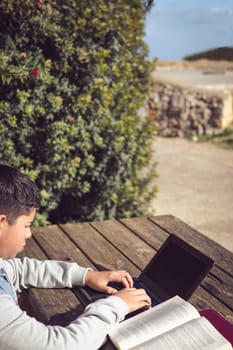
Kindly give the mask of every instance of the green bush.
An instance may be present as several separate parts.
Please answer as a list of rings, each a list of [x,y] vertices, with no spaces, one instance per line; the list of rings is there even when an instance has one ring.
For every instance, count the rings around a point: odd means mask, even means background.
[[[147,93],[150,73],[147,58],[147,48],[143,40],[146,9],[145,1],[139,0],[115,0],[110,1],[102,0],[65,0],[61,1],[47,0],[2,0],[0,6],[0,99],[0,161],[15,166],[34,180],[41,189],[42,203],[36,222],[41,225],[47,222],[64,222],[70,220],[99,220],[114,217],[127,217],[145,214],[149,203],[157,190],[150,185],[155,175],[154,164],[151,164],[151,149],[154,130],[153,119],[140,117],[139,112]]]

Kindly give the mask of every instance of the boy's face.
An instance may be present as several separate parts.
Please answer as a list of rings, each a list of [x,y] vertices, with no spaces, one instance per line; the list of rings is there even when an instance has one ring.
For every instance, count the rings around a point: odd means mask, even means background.
[[[36,210],[35,208],[32,208],[28,214],[19,216],[14,223],[10,226],[5,215],[0,215],[0,258],[12,258],[16,256],[19,252],[23,250],[26,242],[26,239],[31,237],[31,228],[30,228],[35,216]]]

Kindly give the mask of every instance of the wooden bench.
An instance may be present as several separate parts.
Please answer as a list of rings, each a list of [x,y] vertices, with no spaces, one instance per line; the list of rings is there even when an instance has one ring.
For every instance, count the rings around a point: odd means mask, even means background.
[[[233,254],[215,242],[175,217],[170,215],[160,216],[135,218],[85,223],[55,225],[33,229],[33,238],[29,240],[25,249],[21,256],[27,256],[42,259],[55,259],[78,262],[82,266],[89,266],[97,270],[99,266],[104,266],[109,269],[125,269],[134,276],[138,276],[145,266],[169,235],[173,233],[203,252],[215,261],[215,265],[189,300],[198,310],[211,308],[217,311],[233,324]],[[82,299],[78,288],[56,290],[31,288],[20,298],[22,305],[28,312],[39,320],[47,324],[53,324],[66,325],[80,314],[83,310]]]

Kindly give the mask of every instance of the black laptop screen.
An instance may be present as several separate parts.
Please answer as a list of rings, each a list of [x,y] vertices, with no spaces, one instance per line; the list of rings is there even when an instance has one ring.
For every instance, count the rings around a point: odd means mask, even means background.
[[[208,271],[212,265],[213,261],[197,250],[181,241],[176,237],[174,239],[170,239],[158,252],[155,257],[143,272],[139,279],[143,280],[144,279],[148,286],[162,298],[160,299],[166,299],[176,295],[179,295],[185,299],[188,299],[192,293],[197,287],[202,279]]]

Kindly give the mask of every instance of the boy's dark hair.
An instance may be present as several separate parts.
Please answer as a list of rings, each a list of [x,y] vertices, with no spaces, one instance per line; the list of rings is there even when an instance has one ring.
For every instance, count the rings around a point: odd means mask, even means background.
[[[32,208],[38,208],[40,204],[41,197],[40,196],[40,192],[36,184],[25,175],[21,173],[11,166],[5,165],[0,164],[0,214],[5,214],[10,225],[14,224],[17,218],[22,215],[27,215]]]

